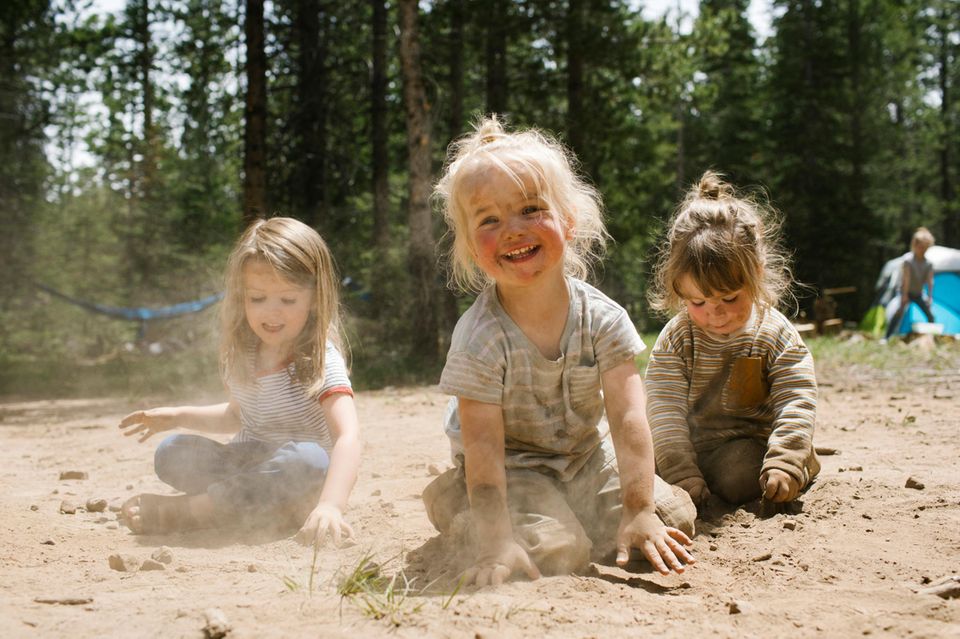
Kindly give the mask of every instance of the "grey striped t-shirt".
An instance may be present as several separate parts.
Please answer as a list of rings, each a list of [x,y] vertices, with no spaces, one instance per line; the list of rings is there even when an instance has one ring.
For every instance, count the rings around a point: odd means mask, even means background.
[[[229,384],[232,397],[240,407],[241,430],[233,441],[259,441],[282,445],[288,442],[317,442],[329,453],[333,444],[321,403],[326,398],[335,393],[353,394],[344,359],[335,346],[328,342],[325,350],[324,381],[320,394],[312,399],[308,396],[304,387],[295,377],[292,363],[283,369],[257,376],[252,385]]]
[[[597,289],[577,279],[567,278],[570,302],[566,326],[561,338],[561,357],[554,361],[545,358],[504,310],[492,286],[483,291],[457,324],[440,382],[440,390],[455,396],[445,419],[445,427],[451,442],[455,461],[462,463],[459,422],[455,401],[459,397],[502,406],[504,420],[506,463],[507,468],[529,468],[552,474],[565,481],[572,478],[601,443],[602,436],[599,427],[604,410],[600,374],[635,358],[645,346],[625,310]]]

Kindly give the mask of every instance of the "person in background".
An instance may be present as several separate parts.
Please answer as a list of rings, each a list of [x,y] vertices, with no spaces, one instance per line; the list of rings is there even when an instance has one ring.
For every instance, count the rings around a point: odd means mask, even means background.
[[[918,227],[913,235],[910,244],[911,254],[903,260],[900,287],[900,304],[888,324],[885,337],[888,339],[893,335],[898,332],[904,315],[911,302],[916,303],[931,324],[935,321],[932,310],[934,285],[933,272],[933,266],[925,257],[926,252],[935,242],[934,236],[926,227]],[[928,292],[928,297],[923,297],[923,289],[926,284]]]

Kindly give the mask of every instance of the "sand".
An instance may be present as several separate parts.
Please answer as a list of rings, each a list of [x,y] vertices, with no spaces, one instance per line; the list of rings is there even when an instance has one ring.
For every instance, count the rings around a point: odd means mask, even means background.
[[[2,537],[0,544],[0,631],[4,637],[434,637],[912,637],[960,637],[960,601],[923,591],[960,572],[960,370],[920,371],[905,381],[853,368],[823,371],[816,446],[836,453],[822,456],[823,470],[817,482],[788,513],[768,513],[755,504],[739,509],[718,509],[710,521],[700,521],[693,551],[699,561],[682,575],[659,576],[640,560],[623,569],[595,564],[587,575],[545,578],[480,589],[458,587],[448,552],[425,517],[419,493],[447,461],[448,448],[439,424],[446,399],[432,386],[358,393],[366,453],[348,517],[359,535],[355,546],[321,549],[317,556],[288,538],[293,531],[202,531],[159,536],[135,536],[117,523],[115,507],[136,492],[169,492],[152,473],[152,452],[158,437],[143,445],[120,435],[116,425],[124,413],[161,401],[107,398],[32,401],[0,400],[0,453]],[[366,559],[394,581],[371,595],[340,597],[337,586]],[[185,398],[184,403],[221,398]]]

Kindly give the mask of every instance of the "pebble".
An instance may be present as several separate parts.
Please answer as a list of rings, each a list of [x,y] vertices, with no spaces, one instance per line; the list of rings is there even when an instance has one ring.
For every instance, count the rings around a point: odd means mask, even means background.
[[[772,558],[772,553],[766,552],[762,554],[754,557],[753,556],[752,561],[757,562],[766,561]]]
[[[203,612],[206,622],[203,628],[204,636],[210,639],[221,639],[227,635],[231,630],[229,622],[225,614],[219,608],[209,608]]]
[[[111,569],[122,572],[135,572],[140,568],[141,564],[140,560],[135,555],[126,555],[114,554],[109,556],[108,562]]]
[[[749,612],[751,607],[748,603],[740,601],[731,601],[727,603],[729,614],[739,614]]]
[[[86,501],[85,507],[88,512],[97,513],[105,511],[108,505],[107,500],[102,498],[91,498]]]
[[[117,530],[119,527],[117,523],[113,522],[106,524],[105,528],[112,530]]]
[[[258,572],[257,566],[254,564],[249,564],[247,568],[247,572],[254,573]]]
[[[906,480],[905,487],[918,490],[922,490],[925,488],[925,484],[911,476]]]
[[[835,448],[829,447],[815,447],[815,451],[818,455],[827,456],[835,455],[839,455],[841,451]]]
[[[783,528],[789,530],[795,530],[798,522],[796,520],[788,519],[783,521]]]
[[[151,558],[151,559],[145,559],[140,567],[140,571],[146,571],[165,570],[165,565],[157,560]]]
[[[60,513],[64,514],[68,514],[72,515],[76,513],[77,507],[75,504],[68,500],[63,500],[60,505]]]
[[[155,550],[151,555],[152,559],[165,564],[170,564],[173,560],[173,555],[171,550],[167,546],[162,546]]]
[[[122,505],[120,501],[116,501],[109,503],[108,508],[109,512],[120,512],[122,509]]]
[[[88,479],[88,473],[84,471],[72,470],[66,471],[61,471],[59,477],[60,480],[84,480]]]
[[[716,551],[718,548],[717,544],[710,543],[709,548],[712,551]]]
[[[375,490],[371,492],[371,496],[380,496],[382,493],[380,489],[375,489]]]
[[[41,542],[41,545],[48,545],[52,546],[56,544],[55,543],[52,539],[48,539]]]
[[[39,509],[38,505],[34,504],[31,504],[30,509],[32,511],[38,511]]]

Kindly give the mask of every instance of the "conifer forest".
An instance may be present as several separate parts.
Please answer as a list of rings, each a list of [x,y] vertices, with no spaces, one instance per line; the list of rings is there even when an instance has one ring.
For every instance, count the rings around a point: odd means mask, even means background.
[[[129,0],[110,12],[91,0],[20,0],[0,3],[0,363],[0,391],[20,388],[14,377],[35,375],[34,383],[76,383],[91,366],[106,366],[119,378],[131,371],[129,358],[181,353],[204,354],[202,366],[172,372],[181,378],[203,375],[216,387],[215,311],[205,310],[166,320],[120,320],[95,309],[161,308],[206,298],[220,291],[226,253],[246,223],[259,216],[291,215],[316,228],[331,246],[339,268],[356,380],[359,386],[435,380],[456,318],[470,301],[446,287],[445,227],[429,194],[443,166],[446,147],[484,113],[501,113],[512,127],[538,127],[561,139],[579,158],[582,170],[603,194],[611,242],[594,280],[648,333],[661,326],[644,301],[650,263],[667,219],[684,191],[707,167],[721,171],[739,186],[763,190],[784,217],[784,232],[799,282],[799,311],[809,313],[812,294],[829,287],[857,287],[839,300],[842,316],[856,321],[869,305],[880,266],[906,251],[914,228],[927,225],[942,245],[960,247],[960,3],[956,0],[766,0],[770,32],[760,34],[748,18],[749,0],[702,0],[695,16],[671,9],[658,18],[645,17],[642,0]]]

